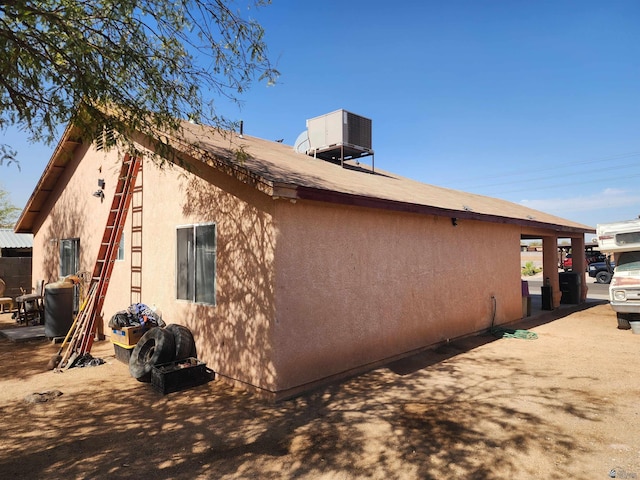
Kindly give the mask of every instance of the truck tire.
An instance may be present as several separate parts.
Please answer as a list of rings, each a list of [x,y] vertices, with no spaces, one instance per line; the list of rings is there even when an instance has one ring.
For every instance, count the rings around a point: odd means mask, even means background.
[[[619,313],[618,311],[617,315],[618,329],[624,330],[628,330],[632,328],[631,327],[629,321],[630,316],[627,314]]]
[[[178,361],[188,358],[197,358],[195,342],[191,331],[187,327],[176,324],[170,324],[164,329],[173,334],[175,346],[175,355],[174,360]]]
[[[609,284],[611,281],[612,276],[609,272],[605,271],[601,271],[596,274],[596,282],[602,284]]]
[[[151,372],[153,367],[158,364],[170,362],[174,359],[175,351],[175,344],[173,334],[160,327],[153,327],[142,336],[133,350],[129,362],[129,368],[131,375],[139,381],[148,383],[151,379]]]

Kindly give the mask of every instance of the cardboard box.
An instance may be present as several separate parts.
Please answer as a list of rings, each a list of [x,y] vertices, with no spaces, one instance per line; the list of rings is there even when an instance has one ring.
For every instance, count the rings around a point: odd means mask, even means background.
[[[111,342],[119,344],[123,346],[135,346],[146,331],[146,329],[142,326],[132,326],[130,327],[124,327],[120,329],[112,329],[111,336]]]

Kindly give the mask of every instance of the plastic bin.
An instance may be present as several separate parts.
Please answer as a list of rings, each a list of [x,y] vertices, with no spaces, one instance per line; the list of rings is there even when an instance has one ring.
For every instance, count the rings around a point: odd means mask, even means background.
[[[44,309],[44,328],[45,336],[49,338],[57,338],[66,336],[73,322],[74,288],[73,284],[61,283],[53,283],[45,286]]]
[[[178,391],[206,383],[213,378],[213,372],[206,368],[206,363],[202,362],[196,358],[191,357],[183,360],[157,365],[152,368],[151,381],[152,387],[160,393],[165,394]]]

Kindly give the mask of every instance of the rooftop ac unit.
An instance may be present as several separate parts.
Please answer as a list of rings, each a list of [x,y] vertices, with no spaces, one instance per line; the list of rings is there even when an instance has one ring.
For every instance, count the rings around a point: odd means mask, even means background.
[[[352,113],[342,109],[307,120],[307,125],[309,145],[308,153],[322,158],[326,157],[336,158],[336,153],[340,151],[343,158],[356,158],[367,155],[372,155],[372,123],[370,119]]]

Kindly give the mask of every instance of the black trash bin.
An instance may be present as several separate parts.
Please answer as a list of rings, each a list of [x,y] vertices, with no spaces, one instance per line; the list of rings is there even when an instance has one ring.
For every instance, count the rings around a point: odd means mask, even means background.
[[[542,301],[541,308],[543,310],[554,310],[553,304],[552,297],[552,286],[541,286],[541,303]]]
[[[66,283],[53,283],[45,286],[44,309],[44,324],[45,336],[49,338],[58,338],[66,336],[73,322],[74,285]]]
[[[559,272],[559,284],[562,294],[560,304],[580,304],[581,282],[582,278],[580,274],[576,272]]]

